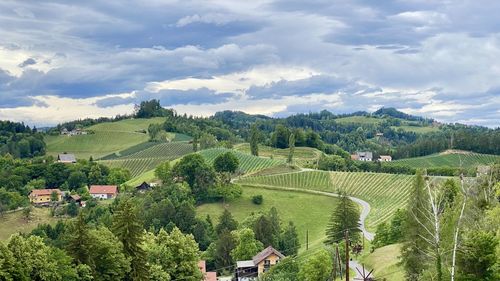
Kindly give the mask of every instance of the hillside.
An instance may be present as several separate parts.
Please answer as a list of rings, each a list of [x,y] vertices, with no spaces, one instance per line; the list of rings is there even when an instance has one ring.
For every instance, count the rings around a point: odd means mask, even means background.
[[[294,154],[294,164],[298,165],[303,166],[307,164],[314,164],[323,153],[317,149],[308,147],[295,147]],[[289,149],[283,149],[275,148],[263,145],[259,145],[259,156],[267,157],[275,159],[279,159],[285,161],[287,158],[289,153]],[[250,154],[250,146],[247,142],[242,144],[235,145],[234,149],[245,153]]]
[[[258,171],[267,168],[278,165],[283,163],[282,160],[259,157],[254,156],[237,151],[229,149],[223,148],[211,148],[213,149],[208,149],[197,152],[201,155],[211,164],[212,164],[216,157],[221,154],[230,151],[234,153],[239,160],[240,164],[239,169],[245,173],[249,173]]]
[[[55,136],[49,135],[44,138],[47,145],[47,154],[54,155],[64,152],[75,154],[77,158],[82,158],[87,159],[91,156],[96,159],[109,154],[114,153],[139,144],[148,141],[147,129],[150,124],[159,124],[164,122],[164,118],[153,118],[149,119],[127,119],[115,122],[108,122],[102,123],[85,128],[86,131],[93,132],[86,135],[79,135],[71,136],[57,135]]]
[[[398,208],[404,208],[406,202],[407,202],[414,176],[376,173],[344,172],[308,171],[281,174],[244,177],[237,182],[243,185],[259,186],[263,187],[288,188],[303,190],[314,190],[330,192],[337,192],[344,189],[351,196],[357,197],[366,201],[371,205],[372,209],[367,219],[367,227],[372,230],[380,223],[387,221]]]
[[[488,165],[500,162],[500,156],[487,154],[482,154],[464,151],[446,151],[442,153],[419,157],[402,159],[393,161],[390,163],[385,163],[389,165],[396,164],[407,165],[416,168],[450,167],[456,167],[473,168],[479,165]]]

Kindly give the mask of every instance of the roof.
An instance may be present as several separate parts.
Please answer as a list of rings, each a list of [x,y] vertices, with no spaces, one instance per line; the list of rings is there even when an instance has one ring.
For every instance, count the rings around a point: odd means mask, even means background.
[[[391,159],[393,158],[389,155],[380,155],[380,158],[383,159]]]
[[[58,189],[33,189],[30,194],[31,195],[35,196],[50,195],[54,192],[61,194],[62,192]]]
[[[145,190],[143,189],[148,189],[152,186],[146,182],[142,182],[140,185],[136,186],[136,189]]]
[[[81,198],[79,195],[70,195],[70,196],[74,201],[78,201],[82,199]]]
[[[241,268],[254,267],[255,265],[253,261],[254,260],[247,260],[243,261],[237,261],[237,268]]]
[[[368,158],[372,158],[373,156],[372,152],[357,152],[357,154],[359,157]]]
[[[253,257],[252,260],[255,265],[259,263],[266,258],[272,254],[274,254],[280,257],[280,258],[284,258],[285,256],[271,246],[268,246],[268,247]]]
[[[59,154],[58,156],[58,160],[62,162],[69,162],[73,163],[76,162],[76,158],[74,154]]]
[[[89,190],[90,194],[114,194],[118,193],[118,190],[116,185],[91,185]]]

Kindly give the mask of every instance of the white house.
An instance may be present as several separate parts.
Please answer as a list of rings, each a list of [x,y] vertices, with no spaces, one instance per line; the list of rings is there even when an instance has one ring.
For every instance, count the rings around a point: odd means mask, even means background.
[[[116,185],[91,185],[89,191],[90,195],[94,198],[99,199],[112,199],[116,197],[118,193],[118,189]]]

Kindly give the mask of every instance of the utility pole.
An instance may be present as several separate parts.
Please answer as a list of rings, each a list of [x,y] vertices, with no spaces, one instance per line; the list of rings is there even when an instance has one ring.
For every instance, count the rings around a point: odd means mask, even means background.
[[[341,280],[343,276],[342,271],[341,264],[341,260],[338,247],[338,243],[336,246],[336,254],[337,260],[339,271],[339,275]]]
[[[347,229],[345,232],[345,238],[346,262],[346,281],[349,281],[349,232]]]

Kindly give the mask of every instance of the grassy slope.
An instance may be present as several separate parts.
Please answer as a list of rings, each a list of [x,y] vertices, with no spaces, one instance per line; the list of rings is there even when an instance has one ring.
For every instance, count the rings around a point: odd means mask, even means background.
[[[95,132],[95,134],[72,136],[46,136],[47,150],[48,154],[53,155],[63,152],[71,153],[75,154],[77,158],[83,158],[87,159],[91,156],[95,159],[106,155],[120,151],[132,146],[139,144],[148,140],[148,135],[137,131],[146,130],[150,124],[163,122],[164,118],[154,118],[150,119],[129,119],[116,122],[108,122],[99,124],[86,128]]]
[[[402,126],[392,126],[390,127],[396,130],[398,129],[402,129],[405,131],[414,132],[418,134],[423,134],[427,133],[436,132],[440,130],[438,127],[434,127],[428,126],[424,127],[414,126],[400,125]]]
[[[362,199],[371,204],[372,209],[367,219],[367,227],[373,231],[377,224],[388,220],[398,208],[403,208],[407,201],[410,192],[413,176],[376,173],[337,172],[315,171],[306,171],[282,174],[244,177],[238,182],[246,185],[280,187],[333,192],[344,189],[351,195]]]
[[[492,155],[475,153],[453,153],[447,154],[441,153],[443,154],[436,154],[420,157],[411,158],[396,160],[388,164],[399,164],[408,165],[417,168],[444,167],[444,166],[455,167],[460,167],[460,163],[464,167],[468,168],[498,162],[500,161],[500,156],[496,155]]]
[[[246,173],[250,173],[281,164],[283,163],[283,160],[273,159],[253,156],[248,154],[233,150],[229,149],[221,148],[211,148],[213,149],[208,149],[197,152],[200,154],[211,164],[212,164],[216,157],[221,154],[230,151],[234,153],[239,160],[240,164],[240,169]]]
[[[325,196],[309,194],[297,192],[266,190],[268,189],[245,187],[244,185],[242,197],[226,204],[227,209],[232,213],[236,220],[241,221],[253,212],[267,212],[273,205],[278,210],[283,222],[293,221],[298,230],[302,250],[305,249],[305,242],[306,230],[309,230],[309,244],[310,248],[317,248],[321,247],[325,236],[325,231],[330,216],[337,203],[337,199]],[[222,203],[201,204],[197,209],[198,216],[204,216],[209,213],[215,224],[224,208]],[[262,205],[256,205],[251,202],[251,197],[258,194],[263,195],[264,200]]]
[[[306,147],[296,147],[294,153],[294,160],[295,164],[302,166],[308,164],[315,163],[317,159],[321,156],[322,152],[314,148]],[[277,159],[286,160],[288,157],[289,149],[281,149],[269,147],[270,146],[259,145],[259,156],[267,157],[271,157]],[[235,146],[235,150],[250,154],[250,147],[248,143],[244,143]]]
[[[347,117],[339,118],[335,119],[336,122],[344,124],[352,123],[367,124],[378,124],[383,122],[384,120],[385,119],[365,116],[349,116],[351,117]]]
[[[56,223],[58,219],[50,216],[50,208],[34,208],[32,214],[33,218],[27,223],[22,216],[22,211],[18,211],[13,213],[6,214],[2,217],[0,217],[0,241],[4,241],[8,239],[12,234],[19,232],[27,233],[34,229],[38,224],[43,223],[47,223],[52,224]]]
[[[377,249],[372,253],[362,258],[362,262],[364,263],[367,268],[374,269],[373,275],[378,279],[386,278],[387,281],[395,281],[404,280],[404,272],[402,268],[398,265],[400,253],[400,244],[395,244],[382,247]]]

